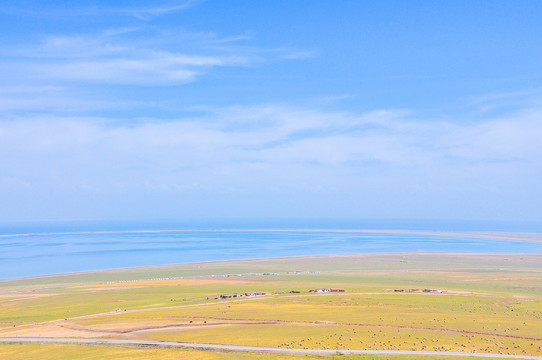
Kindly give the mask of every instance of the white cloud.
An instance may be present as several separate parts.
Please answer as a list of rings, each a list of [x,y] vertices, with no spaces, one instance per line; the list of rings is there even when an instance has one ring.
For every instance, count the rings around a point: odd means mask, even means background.
[[[494,164],[493,174],[505,175],[511,165],[523,171],[541,171],[542,146],[539,140],[542,129],[539,110],[521,114],[516,117],[487,120],[481,123],[469,122],[459,123],[417,121],[401,112],[385,111],[365,114],[337,113],[270,105],[256,107],[237,107],[216,109],[200,117],[165,122],[148,120],[129,125],[105,119],[61,118],[22,119],[0,123],[0,152],[5,160],[0,171],[11,179],[19,177],[26,185],[31,177],[47,182],[48,174],[61,174],[66,183],[78,183],[82,176],[96,182],[97,187],[109,187],[107,178],[116,179],[135,188],[142,186],[142,180],[150,176],[160,176],[164,185],[179,184],[187,173],[194,175],[229,169],[232,177],[243,177],[254,164],[301,177],[307,168],[320,167],[323,172],[339,169],[341,176],[347,173],[355,177],[365,170],[370,173],[374,167],[395,173],[409,172],[423,183],[425,176],[435,171],[446,173],[456,171],[455,180],[463,178],[461,171],[469,171],[478,163]],[[337,174],[329,173],[324,181],[336,180]],[[215,185],[220,186],[221,179],[217,177]],[[451,184],[441,179],[443,187]]]
[[[128,41],[119,41],[116,36],[106,35],[94,38],[86,36],[68,36],[47,38],[41,46],[19,49],[15,51],[16,59],[11,61],[4,60],[4,72],[7,78],[18,79],[24,79],[27,83],[31,83],[42,80],[59,84],[83,82],[115,84],[139,84],[144,85],[167,84],[180,84],[192,81],[208,68],[220,66],[244,66],[252,61],[242,54],[229,54],[199,55],[167,50],[156,50],[151,47],[147,48],[132,44]]]
[[[3,78],[5,87],[24,83],[30,86],[63,86],[70,85],[82,87],[87,84],[122,85],[176,85],[192,82],[213,68],[220,67],[244,67],[267,61],[281,61],[288,58],[298,58],[299,50],[272,50],[241,45],[238,43],[249,39],[245,36],[221,37],[211,33],[191,33],[185,30],[167,31],[136,27],[114,28],[91,34],[60,35],[48,36],[39,43],[4,47],[0,52],[3,58],[0,62],[0,74]]]
[[[85,216],[101,218],[102,204],[116,197],[120,202],[116,208],[144,218],[150,202],[164,204],[153,210],[165,217],[169,211],[186,211],[186,205],[202,213],[209,210],[212,216],[252,216],[251,207],[258,206],[260,216],[302,216],[301,212],[318,216],[337,216],[408,217],[414,214],[427,217],[454,216],[490,217],[505,213],[509,216],[542,217],[532,200],[541,193],[537,179],[542,178],[541,110],[532,110],[504,118],[454,122],[420,120],[412,112],[386,110],[360,114],[293,107],[284,104],[246,107],[211,108],[197,117],[166,121],[147,119],[127,124],[117,119],[60,117],[32,117],[0,122],[0,189],[6,205],[33,193],[42,198],[49,194],[78,200],[73,204],[66,200],[66,208],[75,213],[89,211]],[[25,203],[39,208],[56,199],[34,200],[28,198]],[[285,214],[280,202],[291,203],[293,214]],[[521,204],[522,208],[502,209],[503,204]],[[140,201],[142,208],[121,205]],[[216,201],[226,201],[228,210],[216,205]]]

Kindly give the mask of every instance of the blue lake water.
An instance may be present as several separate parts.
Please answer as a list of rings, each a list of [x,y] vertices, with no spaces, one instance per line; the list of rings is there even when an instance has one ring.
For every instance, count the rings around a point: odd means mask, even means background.
[[[368,233],[246,231],[235,231],[205,230],[204,223],[187,231],[90,233],[94,231],[111,231],[167,229],[175,225],[156,224],[152,226],[148,224],[134,224],[100,225],[94,224],[53,226],[49,224],[0,227],[0,278],[6,278],[123,267],[234,259],[321,254],[393,252],[421,251],[426,252],[482,252],[505,253],[542,253],[542,244],[536,243],[472,238],[402,234]],[[57,232],[77,232],[69,234],[61,234]],[[253,228],[259,224],[246,224]],[[56,234],[37,234],[55,232]]]

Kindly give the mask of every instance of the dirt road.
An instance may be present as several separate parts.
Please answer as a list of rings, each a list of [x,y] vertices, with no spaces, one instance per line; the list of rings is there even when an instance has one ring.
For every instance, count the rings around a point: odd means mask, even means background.
[[[479,353],[455,352],[417,351],[366,350],[321,350],[299,349],[288,349],[261,347],[212,344],[148,341],[117,340],[99,339],[54,338],[0,338],[0,343],[40,343],[63,344],[124,345],[154,346],[157,347],[173,347],[190,349],[228,351],[267,353],[298,355],[335,355],[339,354],[350,355],[389,355],[446,356],[465,357],[465,356],[485,358],[520,359],[542,360],[542,357],[532,356],[510,355]]]

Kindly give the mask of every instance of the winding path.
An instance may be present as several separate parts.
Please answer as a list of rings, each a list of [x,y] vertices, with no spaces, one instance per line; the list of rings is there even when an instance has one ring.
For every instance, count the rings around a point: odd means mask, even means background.
[[[191,349],[247,352],[268,353],[298,355],[335,355],[339,354],[350,355],[406,355],[429,356],[443,356],[493,358],[515,359],[542,360],[542,357],[518,355],[511,355],[480,353],[454,352],[420,351],[392,350],[322,350],[300,349],[287,349],[263,347],[212,344],[169,342],[149,341],[95,339],[57,338],[0,338],[0,343],[27,343],[72,344],[115,345],[132,345],[162,347],[171,347]]]

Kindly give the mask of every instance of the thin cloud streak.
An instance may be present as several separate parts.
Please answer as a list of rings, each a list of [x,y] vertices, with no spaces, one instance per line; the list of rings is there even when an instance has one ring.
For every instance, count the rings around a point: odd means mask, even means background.
[[[190,9],[205,2],[205,0],[184,0],[180,1],[157,1],[155,4],[142,7],[129,6],[121,7],[109,7],[103,6],[99,7],[93,6],[84,6],[68,8],[63,7],[43,9],[38,10],[26,7],[20,7],[11,4],[0,6],[0,13],[10,14],[14,15],[35,17],[60,16],[64,17],[69,16],[82,16],[91,17],[108,15],[112,14],[117,15],[124,15],[141,20],[149,20],[157,16],[169,14]]]
[[[244,41],[245,37],[221,38],[213,34],[193,34],[185,31],[173,41],[173,34],[152,33],[150,37],[145,38],[146,30],[138,28],[122,28],[106,30],[93,35],[48,36],[40,44],[5,48],[1,51],[4,56],[1,73],[8,85],[22,83],[40,85],[46,84],[64,86],[68,83],[83,83],[155,86],[156,85],[175,85],[193,82],[214,67],[246,67],[258,63],[273,61],[287,61],[290,53],[294,55],[292,59],[297,59],[298,50],[273,50],[236,45],[240,41]]]
[[[29,81],[46,79],[50,81],[63,82],[84,82],[153,85],[151,84],[185,83],[193,80],[207,68],[219,66],[244,66],[251,61],[242,55],[220,54],[209,56],[195,55],[170,51],[130,46],[128,43],[117,42],[109,36],[96,39],[81,36],[67,37],[49,37],[39,49],[24,49],[19,51],[20,57],[11,62],[3,61],[6,75],[13,74],[25,78]]]
[[[189,9],[198,5],[204,2],[206,0],[186,0],[182,1],[176,1],[168,5],[167,3],[158,6],[143,8],[129,8],[116,11],[130,14],[140,19],[145,20],[152,16],[162,15],[170,13]]]

